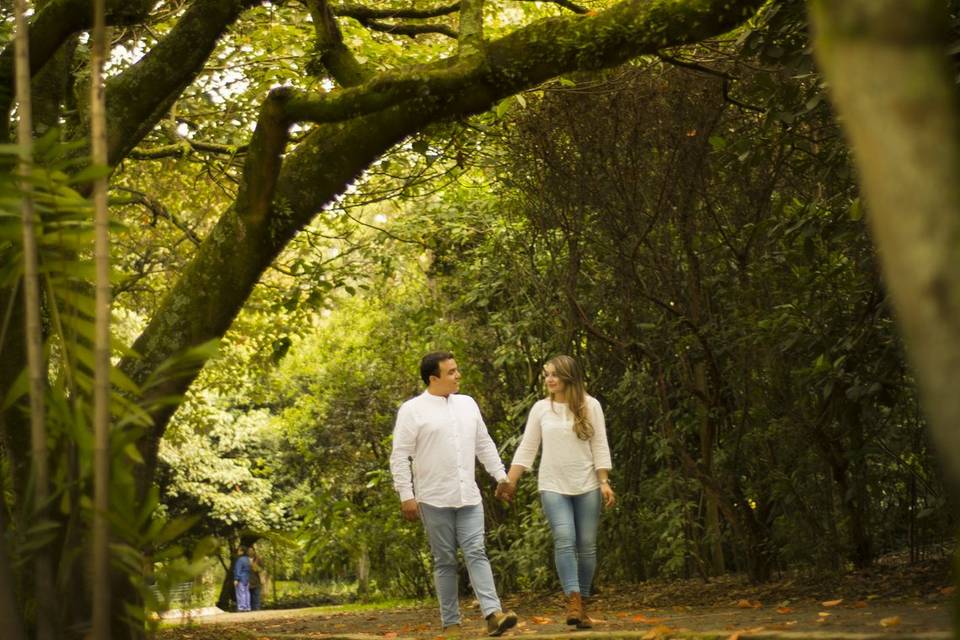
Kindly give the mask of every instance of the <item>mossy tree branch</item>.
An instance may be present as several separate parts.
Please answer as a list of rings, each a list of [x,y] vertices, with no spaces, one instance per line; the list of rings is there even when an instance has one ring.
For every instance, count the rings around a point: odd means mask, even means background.
[[[356,58],[343,41],[342,34],[327,0],[307,0],[307,4],[316,32],[315,52],[321,65],[327,70],[341,87],[351,87],[361,84],[369,78],[372,74],[365,66],[360,64]]]

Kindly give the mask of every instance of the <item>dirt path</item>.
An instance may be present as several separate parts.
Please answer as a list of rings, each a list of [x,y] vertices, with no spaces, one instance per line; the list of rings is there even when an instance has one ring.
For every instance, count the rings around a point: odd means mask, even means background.
[[[552,596],[506,598],[503,604],[519,613],[520,623],[504,637],[535,636],[542,638],[675,638],[729,639],[848,638],[951,638],[952,587],[948,587],[944,567],[902,568],[891,571],[880,570],[824,580],[785,580],[760,587],[748,585],[738,578],[717,579],[706,584],[697,580],[645,583],[615,590],[610,588],[595,598],[590,612],[595,624],[591,631],[576,631],[563,625],[561,598]],[[161,631],[157,640],[288,640],[314,638],[370,639],[374,638],[434,640],[441,637],[436,604],[428,602],[413,607],[351,612],[334,607],[294,610],[276,610],[212,616]],[[463,600],[464,637],[482,637],[483,622],[474,602]]]

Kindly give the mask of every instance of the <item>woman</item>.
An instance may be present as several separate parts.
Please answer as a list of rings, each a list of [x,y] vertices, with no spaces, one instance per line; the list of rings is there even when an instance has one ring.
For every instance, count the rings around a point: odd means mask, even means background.
[[[543,453],[539,468],[538,485],[544,512],[550,524],[555,544],[555,563],[567,601],[566,624],[588,629],[591,625],[585,610],[584,600],[589,597],[596,564],[596,540],[601,504],[611,508],[616,500],[607,476],[612,466],[603,413],[599,402],[587,394],[581,369],[572,356],[560,355],[544,364],[545,385],[548,395],[534,404],[529,414],[523,437],[513,459],[508,475],[509,483],[501,484],[497,493],[500,498],[512,499],[520,476],[531,467],[542,442]]]

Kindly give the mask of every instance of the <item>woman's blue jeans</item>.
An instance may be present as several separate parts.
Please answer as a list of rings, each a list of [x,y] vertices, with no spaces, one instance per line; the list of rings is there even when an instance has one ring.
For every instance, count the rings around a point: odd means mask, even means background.
[[[580,495],[566,495],[548,491],[540,491],[544,512],[550,524],[554,540],[554,551],[557,570],[564,593],[568,595],[573,592],[578,592],[585,597],[589,597],[597,562],[596,543],[601,506],[601,491],[597,489]]]
[[[456,508],[442,508],[420,503],[420,512],[433,555],[435,584],[441,611],[441,622],[444,627],[460,623],[457,562],[457,547],[461,549],[471,585],[480,605],[484,617],[500,610],[501,606],[497,595],[491,567],[485,551],[484,536],[484,512],[481,504]]]

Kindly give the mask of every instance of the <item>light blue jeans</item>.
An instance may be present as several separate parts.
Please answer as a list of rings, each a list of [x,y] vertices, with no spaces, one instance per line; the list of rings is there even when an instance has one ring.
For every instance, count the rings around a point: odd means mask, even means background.
[[[251,606],[249,584],[241,581],[235,585],[235,590],[237,606],[237,612],[251,611]]]
[[[568,495],[547,491],[540,491],[542,505],[553,534],[555,561],[559,577],[564,593],[568,595],[573,592],[578,592],[585,597],[589,597],[597,562],[596,543],[601,505],[601,493],[599,489],[576,495]]]
[[[461,623],[458,592],[457,550],[458,545],[462,552],[472,588],[478,600],[484,617],[501,609],[490,564],[485,551],[484,536],[484,514],[481,504],[456,508],[442,508],[420,503],[421,516],[428,538],[433,556],[435,585],[440,604],[441,622],[444,627]]]

